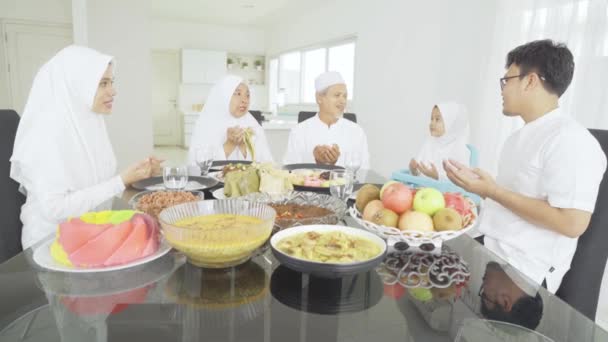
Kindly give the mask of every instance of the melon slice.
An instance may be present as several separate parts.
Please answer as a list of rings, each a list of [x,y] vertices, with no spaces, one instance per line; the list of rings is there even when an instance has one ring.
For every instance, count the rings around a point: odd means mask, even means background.
[[[103,266],[105,261],[111,256],[116,249],[118,249],[133,230],[133,226],[130,220],[109,228],[95,238],[91,240],[74,252],[69,255],[71,262],[78,267],[99,267]]]
[[[130,235],[126,238],[121,246],[104,262],[104,266],[110,266],[124,264],[139,259],[144,256],[143,253],[148,241],[149,234],[148,232],[148,228],[143,218],[139,217],[134,217],[131,221],[133,225],[133,229]]]
[[[102,225],[86,223],[79,219],[75,218],[63,223],[59,225],[59,232],[58,237],[59,243],[63,248],[67,254],[71,254],[88,242],[96,237],[104,231],[112,226],[111,224],[104,224]]]

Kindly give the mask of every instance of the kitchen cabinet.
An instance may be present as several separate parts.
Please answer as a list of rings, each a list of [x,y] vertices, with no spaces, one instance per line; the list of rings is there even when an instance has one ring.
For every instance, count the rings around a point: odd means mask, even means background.
[[[182,83],[206,84],[213,84],[226,74],[226,67],[227,53],[224,51],[218,51],[194,49],[182,49]]]

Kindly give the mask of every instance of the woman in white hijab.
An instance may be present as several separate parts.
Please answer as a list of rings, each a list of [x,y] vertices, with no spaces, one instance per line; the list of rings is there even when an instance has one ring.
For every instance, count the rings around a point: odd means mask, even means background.
[[[40,69],[35,78],[17,131],[11,163],[10,177],[20,184],[27,197],[20,216],[23,224],[22,243],[24,250],[54,232],[58,223],[70,217],[79,216],[97,207],[123,191],[125,186],[141,179],[147,178],[160,169],[160,160],[148,158],[129,167],[119,175],[115,175],[116,161],[106,129],[104,115],[111,113],[115,91],[113,85],[113,58],[86,47],[70,46],[60,51]]]
[[[411,174],[417,176],[421,174],[434,179],[447,179],[446,173],[442,166],[442,161],[450,159],[455,160],[465,165],[469,165],[470,153],[466,145],[469,137],[469,125],[466,108],[462,104],[449,102],[440,104],[434,105],[431,115],[431,121],[429,127],[430,135],[425,142],[421,150],[416,159],[411,159],[410,164],[410,170]]]
[[[195,151],[199,148],[212,148],[214,152],[214,160],[254,160],[260,162],[273,162],[263,128],[249,112],[250,94],[248,86],[242,82],[242,78],[232,75],[227,75],[214,85],[208,97],[203,110],[200,114],[193,133],[189,153],[189,163],[196,164]],[[246,146],[245,139],[246,129],[253,133],[253,145],[255,152],[253,159]]]

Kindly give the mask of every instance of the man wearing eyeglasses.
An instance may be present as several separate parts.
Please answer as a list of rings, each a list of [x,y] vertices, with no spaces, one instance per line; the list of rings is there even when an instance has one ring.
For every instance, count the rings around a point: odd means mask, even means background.
[[[501,265],[495,262],[489,262],[486,266],[486,268],[478,294],[480,301],[480,312],[482,316],[488,319],[520,325],[533,330],[538,326],[543,314],[543,302],[542,298],[538,292],[538,288],[530,283],[509,265]]]
[[[532,41],[516,48],[507,55],[506,64],[507,72],[500,80],[504,116],[523,118],[525,125],[506,140],[500,156],[496,181],[487,172],[478,169],[472,170],[454,161],[443,162],[447,175],[455,184],[486,199],[479,230],[485,235],[484,242],[487,247],[539,284],[545,283],[548,290],[554,293],[558,288],[564,275],[568,270],[577,245],[577,239],[587,228],[594,208],[599,186],[606,167],[606,158],[599,144],[589,131],[573,119],[565,109],[559,108],[558,100],[571,83],[574,70],[573,55],[566,46],[549,40]]]

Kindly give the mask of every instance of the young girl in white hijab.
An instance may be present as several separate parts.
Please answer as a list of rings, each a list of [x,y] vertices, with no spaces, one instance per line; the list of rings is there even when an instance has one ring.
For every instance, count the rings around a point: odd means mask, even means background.
[[[442,166],[442,161],[450,159],[455,160],[465,165],[469,165],[470,153],[466,145],[469,137],[469,124],[466,109],[463,105],[456,103],[442,103],[434,106],[431,115],[431,121],[429,126],[430,136],[425,142],[421,150],[416,159],[411,159],[410,164],[410,170],[411,174],[417,176],[421,174],[434,179],[447,179],[446,173]]]
[[[193,132],[189,153],[189,164],[196,164],[195,154],[196,148],[213,148],[215,152],[214,160],[252,160],[252,156],[245,143],[245,134],[248,129],[252,135],[255,162],[273,162],[263,128],[249,112],[250,94],[248,86],[242,82],[242,78],[232,75],[228,75],[223,78],[212,88],[202,111],[199,116]]]
[[[21,210],[22,232],[22,244],[24,249],[54,232],[58,223],[68,218],[82,215],[122,192],[126,185],[148,177],[160,169],[159,160],[148,158],[128,168],[119,175],[115,175],[116,161],[106,129],[104,115],[111,113],[115,91],[113,85],[113,58],[88,48],[76,46],[69,46],[60,51],[52,59],[42,66],[35,78],[17,131],[11,163],[10,175],[27,195],[27,199]]]

